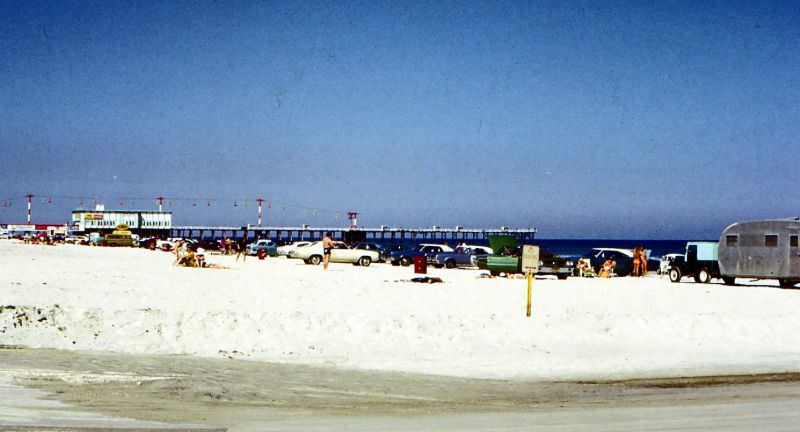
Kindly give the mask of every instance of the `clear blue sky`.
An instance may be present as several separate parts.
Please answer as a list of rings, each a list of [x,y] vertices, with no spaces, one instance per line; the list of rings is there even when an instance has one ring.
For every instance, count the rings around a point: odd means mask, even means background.
[[[536,226],[542,237],[649,238],[714,238],[728,224],[741,219],[800,216],[797,180],[800,174],[800,2],[760,2],[590,2],[273,2],[9,2],[0,6],[0,199],[14,198],[12,207],[0,207],[0,222],[24,221],[23,194],[35,193],[34,220],[63,221],[79,203],[77,197],[101,196],[107,207],[119,207],[119,197],[127,197],[125,208],[155,208],[154,199],[130,201],[134,197],[217,198],[221,201],[174,201],[175,221],[184,224],[254,224],[256,208],[233,199],[264,197],[273,203],[267,214],[268,223],[345,225],[343,211],[358,210],[363,226]]]

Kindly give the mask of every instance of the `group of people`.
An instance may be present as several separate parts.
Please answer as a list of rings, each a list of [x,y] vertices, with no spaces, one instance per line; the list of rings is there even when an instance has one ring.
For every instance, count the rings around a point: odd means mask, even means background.
[[[244,237],[238,241],[227,238],[220,240],[220,249],[223,255],[230,255],[235,254],[237,263],[240,256],[245,262],[247,254],[247,237]]]
[[[596,273],[589,258],[583,258],[579,259],[575,266],[578,275],[584,277],[597,277],[606,278],[616,276],[616,271],[617,261],[612,257],[608,257],[598,268]],[[647,252],[643,246],[636,246],[633,251],[632,260],[631,277],[643,277],[647,275],[648,270],[647,259]]]
[[[195,248],[189,248],[184,240],[178,240],[174,248],[174,253],[176,256],[175,264],[180,266],[189,267],[206,267],[204,251],[202,248],[193,249]]]

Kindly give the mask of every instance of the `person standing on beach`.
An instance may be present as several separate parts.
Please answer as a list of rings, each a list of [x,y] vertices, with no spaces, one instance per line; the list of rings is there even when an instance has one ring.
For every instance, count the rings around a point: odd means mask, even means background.
[[[640,271],[641,257],[640,246],[636,246],[633,251],[632,267],[631,277],[638,277]]]
[[[640,277],[645,277],[647,276],[648,268],[647,266],[648,262],[648,258],[647,253],[643,246],[641,246],[640,249]]]
[[[182,240],[178,240],[175,245],[175,247],[174,252],[176,256],[176,261],[174,262],[178,265],[183,257],[184,253],[183,247],[184,243],[184,241]]]
[[[238,262],[239,256],[242,256],[243,262],[246,260],[247,250],[247,237],[243,237],[239,242],[237,245],[237,251],[236,260],[234,261]]]
[[[322,242],[323,244],[323,256],[324,266],[322,267],[327,271],[329,263],[334,243],[332,237],[332,233],[327,232],[323,238]]]

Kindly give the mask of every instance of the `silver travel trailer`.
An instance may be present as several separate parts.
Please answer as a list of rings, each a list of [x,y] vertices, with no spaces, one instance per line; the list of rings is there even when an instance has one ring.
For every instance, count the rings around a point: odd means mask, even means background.
[[[719,241],[718,256],[720,271],[726,283],[732,284],[735,277],[747,277],[763,279],[778,279],[782,287],[791,287],[800,281],[800,249],[797,244],[800,236],[800,218],[787,219],[764,220],[735,223],[724,230]]]

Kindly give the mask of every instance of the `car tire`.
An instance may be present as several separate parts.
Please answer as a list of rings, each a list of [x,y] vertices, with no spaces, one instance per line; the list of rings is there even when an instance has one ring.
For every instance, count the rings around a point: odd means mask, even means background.
[[[722,277],[722,278],[725,285],[735,285],[735,277],[725,276]]]
[[[398,266],[401,264],[397,261],[392,261],[389,263],[393,266]]]
[[[779,283],[780,287],[785,288],[793,288],[797,281],[784,279],[779,279]]]
[[[711,275],[707,268],[701,268],[694,277],[696,283],[709,283],[711,280]]]
[[[490,275],[495,277],[500,275],[500,273],[501,272],[497,271],[492,270],[491,272],[490,270]]]
[[[445,267],[448,269],[452,269],[456,267],[456,264],[454,260],[447,260],[445,263]]]
[[[410,266],[411,262],[411,259],[408,257],[402,257],[400,260],[400,265],[405,266]]]
[[[680,269],[674,267],[669,270],[669,278],[671,282],[676,283],[680,282],[682,275]]]
[[[322,261],[322,257],[318,255],[312,255],[308,260],[309,264],[314,265],[319,265]]]
[[[364,256],[359,259],[358,264],[363,267],[369,267],[372,262],[372,259],[368,256]]]
[[[557,277],[558,280],[566,280],[568,277],[568,275],[564,274],[558,274]]]

